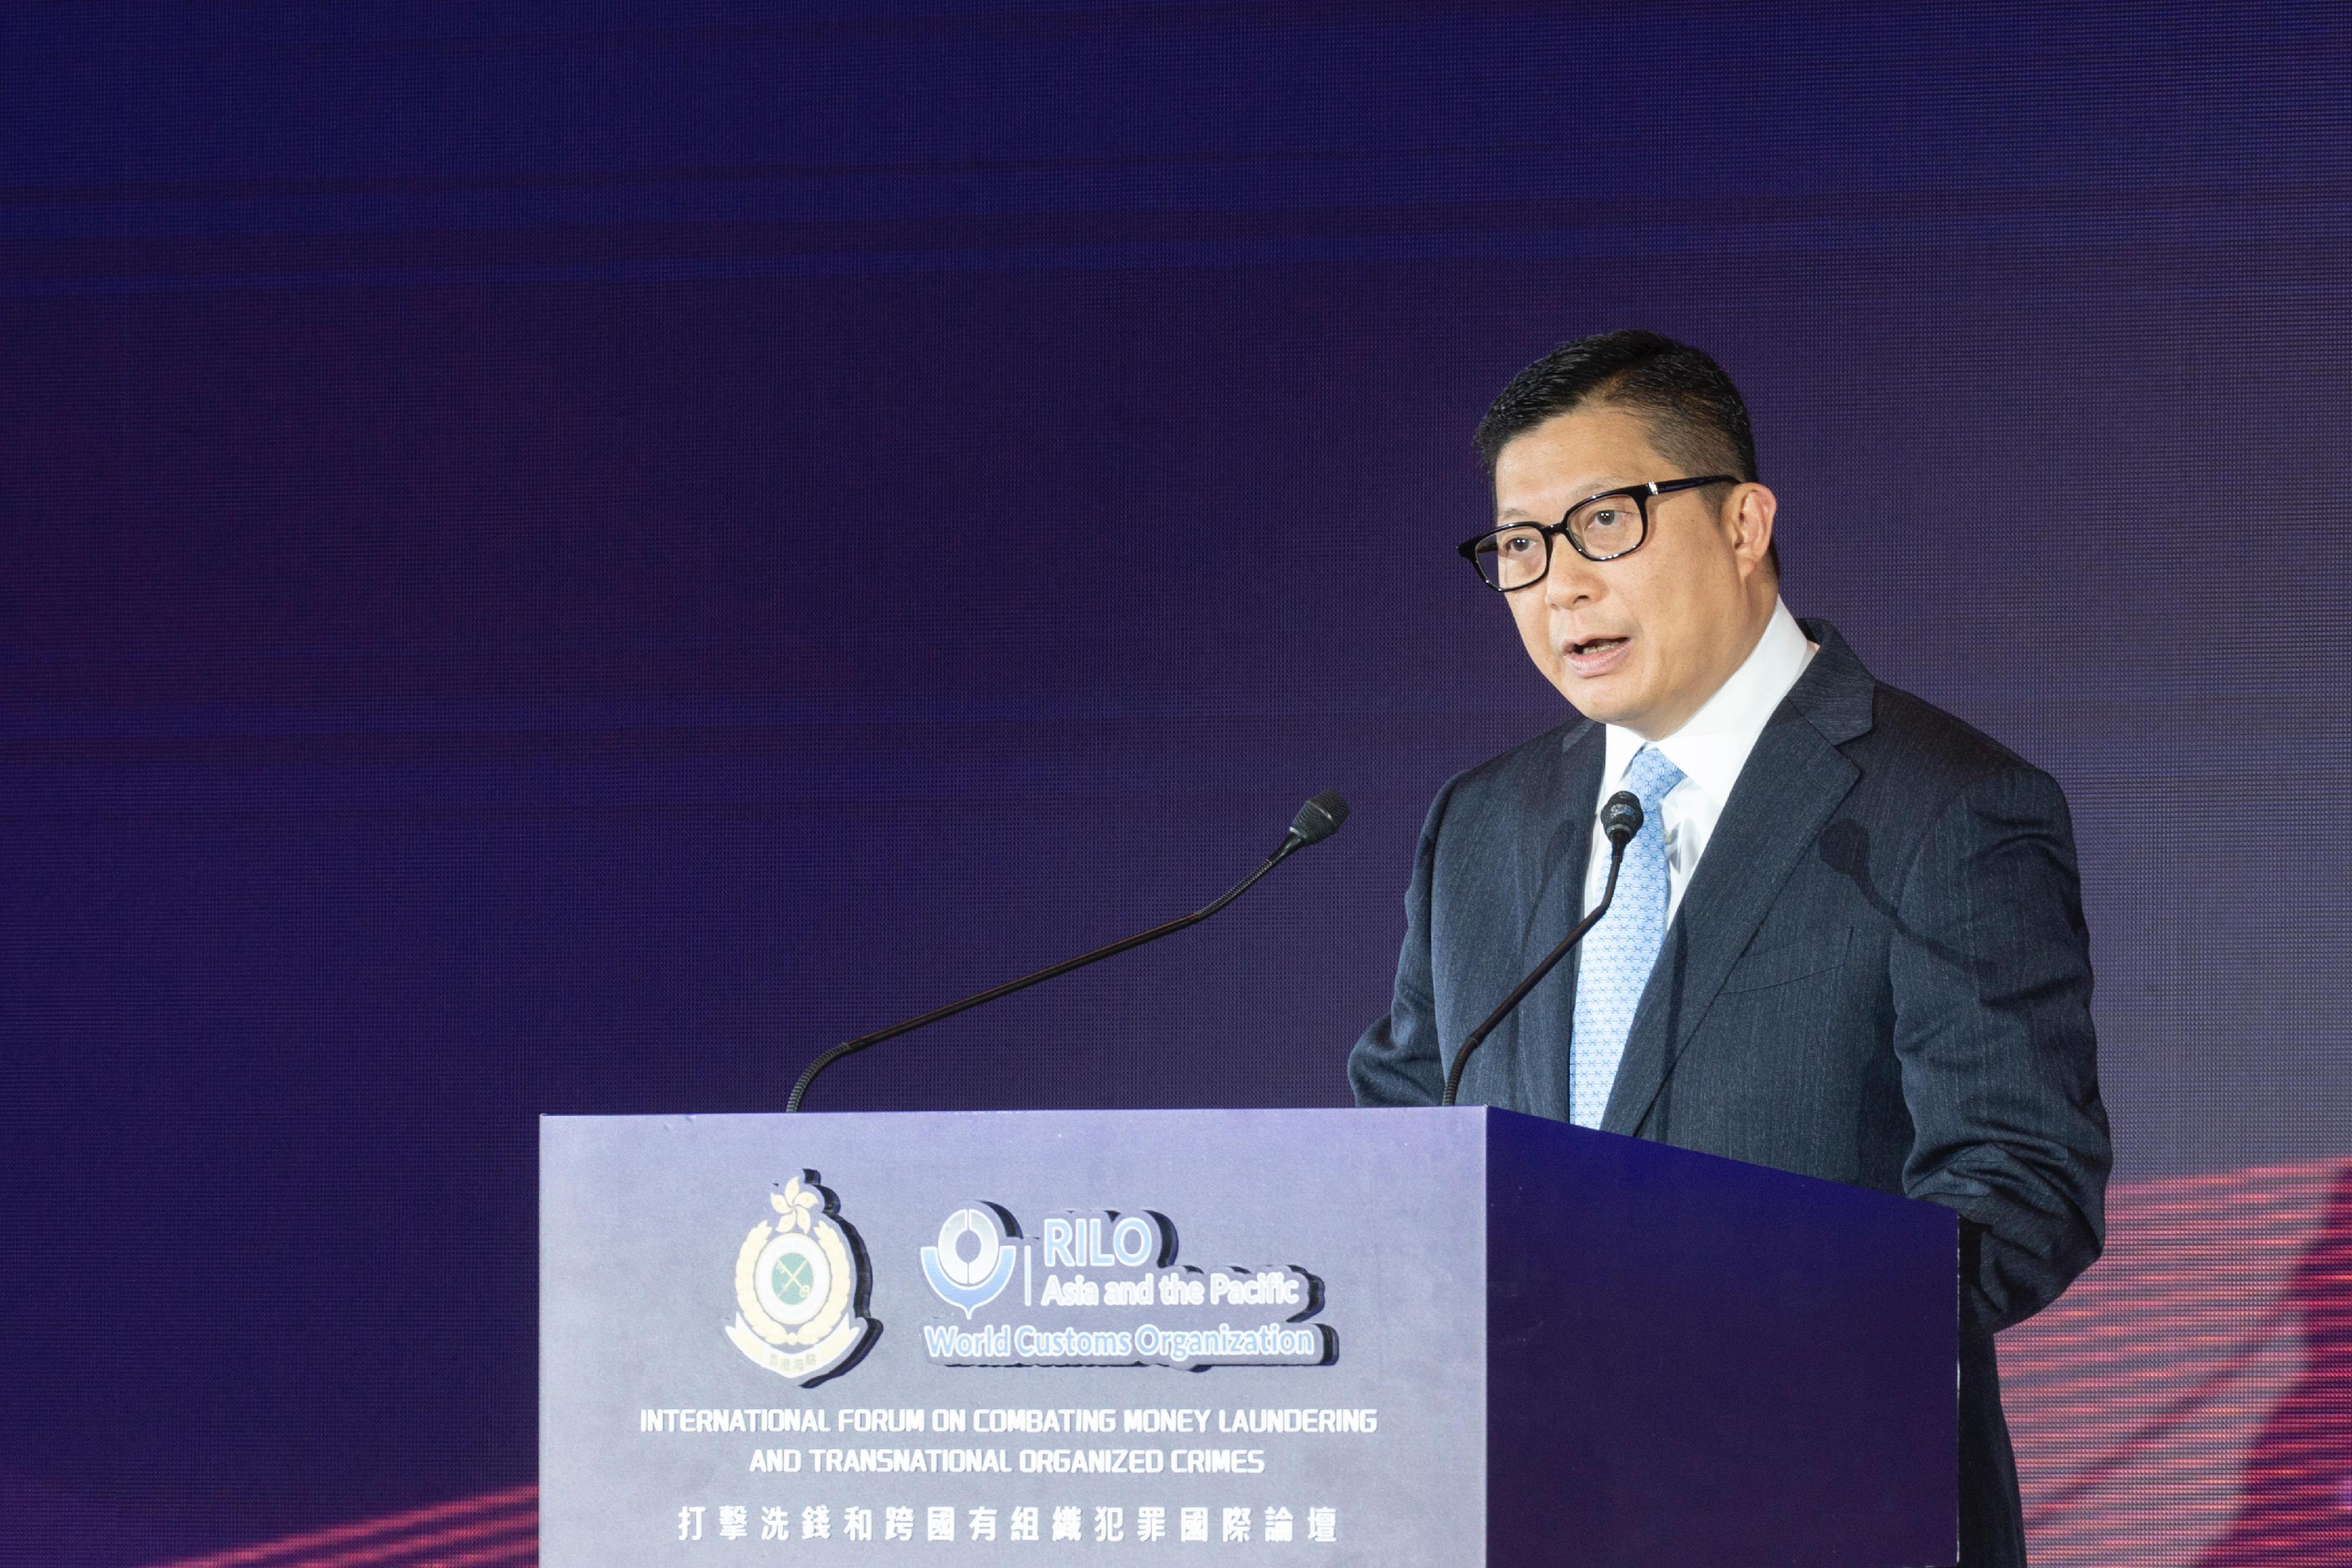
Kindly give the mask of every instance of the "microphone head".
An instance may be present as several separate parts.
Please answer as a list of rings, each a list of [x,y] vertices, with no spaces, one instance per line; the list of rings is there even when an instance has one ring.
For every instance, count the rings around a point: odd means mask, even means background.
[[[1297,811],[1288,831],[1297,847],[1304,847],[1327,838],[1339,830],[1349,814],[1349,806],[1338,791],[1326,791],[1309,800]]]
[[[1604,833],[1613,847],[1622,849],[1639,832],[1645,816],[1638,798],[1633,792],[1621,790],[1609,798],[1601,810],[1601,821]]]

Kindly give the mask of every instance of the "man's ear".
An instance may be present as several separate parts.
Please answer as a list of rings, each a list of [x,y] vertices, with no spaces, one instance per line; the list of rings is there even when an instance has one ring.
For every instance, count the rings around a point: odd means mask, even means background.
[[[1725,498],[1718,520],[1734,549],[1743,578],[1768,568],[1777,510],[1777,497],[1769,488],[1758,482],[1738,484]]]

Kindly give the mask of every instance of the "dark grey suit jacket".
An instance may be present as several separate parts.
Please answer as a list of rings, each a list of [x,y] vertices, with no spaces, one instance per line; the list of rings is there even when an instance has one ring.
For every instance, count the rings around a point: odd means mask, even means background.
[[[1874,679],[1831,625],[1803,622],[1820,651],[1759,736],[1685,894],[1633,1021],[1603,1129],[1937,1202],[1963,1216],[1961,1539],[1967,1568],[2025,1563],[2022,1526],[1990,1335],[2048,1304],[2100,1252],[2110,1145],[2095,1071],[2088,955],[2069,814],[2056,782],[1959,720]],[[1349,1074],[1361,1105],[1433,1104],[1459,1042],[1564,934],[1580,911],[1604,747],[1602,726],[1579,719],[1450,780],[1431,808],[1420,842],[1392,1008],[1354,1048]],[[1566,1120],[1575,972],[1564,963],[1486,1043],[1465,1074],[1461,1099]]]

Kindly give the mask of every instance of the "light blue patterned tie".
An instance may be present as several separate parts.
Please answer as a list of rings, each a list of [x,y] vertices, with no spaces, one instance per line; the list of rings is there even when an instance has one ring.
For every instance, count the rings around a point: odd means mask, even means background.
[[[1605,1113],[1637,1007],[1662,946],[1668,900],[1668,880],[1661,808],[1664,799],[1685,776],[1661,753],[1646,745],[1636,753],[1625,770],[1623,786],[1638,797],[1644,813],[1642,827],[1626,849],[1613,901],[1606,915],[1586,936],[1580,954],[1570,1062],[1570,1120],[1579,1126],[1599,1127]]]

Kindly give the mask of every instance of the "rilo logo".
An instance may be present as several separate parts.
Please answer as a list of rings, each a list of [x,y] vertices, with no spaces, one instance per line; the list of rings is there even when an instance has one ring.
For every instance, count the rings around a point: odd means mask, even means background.
[[[1179,1264],[1175,1224],[1159,1212],[1064,1211],[1045,1218],[1037,1239],[1025,1238],[1012,1212],[997,1203],[971,1202],[950,1212],[933,1245],[919,1249],[922,1269],[936,1296],[962,1313],[964,1324],[933,1323],[921,1328],[926,1354],[938,1365],[1160,1365],[1198,1370],[1219,1365],[1330,1366],[1339,1354],[1337,1330],[1317,1321],[1326,1305],[1322,1280],[1295,1265],[1198,1267]],[[1016,1272],[1022,1281],[1016,1296],[1007,1294]]]
[[[970,1319],[977,1309],[994,1300],[1010,1281],[1016,1263],[1015,1251],[1005,1243],[1019,1235],[1018,1226],[1007,1210],[984,1203],[954,1210],[942,1224],[935,1246],[922,1248],[919,1257],[927,1278],[937,1294]]]
[[[869,1349],[881,1326],[865,1315],[871,1282],[865,1250],[854,1230],[838,1217],[838,1199],[812,1169],[768,1197],[775,1217],[753,1225],[739,1250],[734,1272],[738,1317],[724,1329],[729,1339],[751,1360],[782,1376],[810,1387],[850,1369]]]

